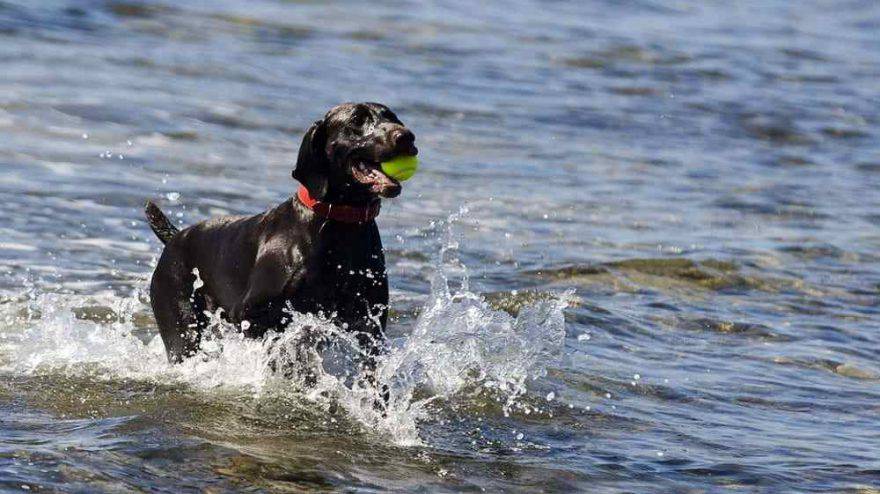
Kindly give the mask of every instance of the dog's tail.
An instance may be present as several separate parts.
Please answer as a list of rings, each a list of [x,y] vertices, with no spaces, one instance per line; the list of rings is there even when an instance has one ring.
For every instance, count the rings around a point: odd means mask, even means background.
[[[174,226],[160,208],[151,201],[147,201],[145,205],[145,213],[148,223],[155,234],[163,244],[167,244],[180,229]]]

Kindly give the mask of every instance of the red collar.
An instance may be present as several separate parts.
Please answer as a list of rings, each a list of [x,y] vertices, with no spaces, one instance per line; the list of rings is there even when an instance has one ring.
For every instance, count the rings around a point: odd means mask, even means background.
[[[334,204],[317,200],[311,197],[307,189],[301,185],[298,190],[297,195],[300,202],[306,207],[321,216],[337,221],[345,223],[365,223],[373,220],[379,215],[381,201],[377,200],[366,206],[354,206],[338,204]]]

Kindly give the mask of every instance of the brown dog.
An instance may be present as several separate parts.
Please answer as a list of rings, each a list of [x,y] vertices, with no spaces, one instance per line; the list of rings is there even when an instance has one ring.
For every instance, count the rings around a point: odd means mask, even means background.
[[[178,231],[153,202],[147,202],[146,214],[151,227],[165,247],[152,278],[150,300],[170,362],[178,362],[198,352],[202,330],[207,323],[206,310],[224,309],[225,318],[241,327],[247,336],[259,337],[269,330],[283,330],[285,306],[300,312],[330,315],[337,324],[357,334],[359,339],[375,352],[381,346],[388,308],[388,288],[382,244],[374,218],[378,215],[380,198],[398,196],[402,185],[381,171],[379,163],[400,155],[415,155],[414,134],[384,105],[373,103],[345,103],[334,108],[307,130],[292,175],[302,184],[296,196],[257,216],[214,218]],[[192,289],[197,274],[205,284],[197,290]]]

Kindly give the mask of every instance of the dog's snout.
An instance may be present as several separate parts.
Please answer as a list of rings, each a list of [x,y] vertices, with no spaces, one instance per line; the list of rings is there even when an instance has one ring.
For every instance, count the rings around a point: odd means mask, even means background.
[[[415,135],[408,129],[404,127],[400,127],[391,131],[391,142],[394,149],[401,153],[412,154],[416,154],[417,150],[414,145]]]
[[[415,137],[413,133],[408,129],[404,128],[400,128],[393,131],[393,139],[395,144],[402,145],[411,145],[414,143]]]

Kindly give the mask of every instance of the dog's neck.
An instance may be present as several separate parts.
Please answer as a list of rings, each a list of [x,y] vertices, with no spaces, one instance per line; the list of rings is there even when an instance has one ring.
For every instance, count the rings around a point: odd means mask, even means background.
[[[317,215],[328,219],[344,223],[355,224],[360,224],[369,222],[375,219],[379,215],[381,202],[377,199],[367,204],[361,205],[352,205],[321,201],[313,198],[309,193],[307,188],[301,185],[298,190],[297,195],[297,200],[304,206],[312,211]]]

